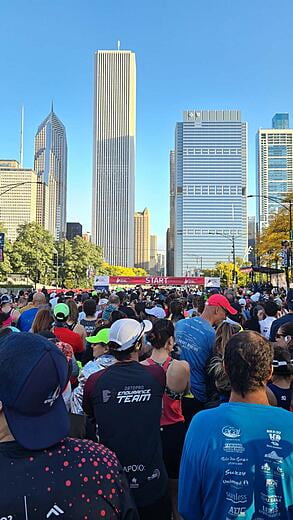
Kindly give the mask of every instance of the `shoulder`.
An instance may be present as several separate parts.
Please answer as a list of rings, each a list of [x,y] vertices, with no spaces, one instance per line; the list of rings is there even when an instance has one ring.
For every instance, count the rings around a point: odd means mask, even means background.
[[[159,382],[160,385],[165,386],[166,380],[166,375],[164,369],[158,365],[154,364],[149,364],[147,365],[141,365],[146,372]]]

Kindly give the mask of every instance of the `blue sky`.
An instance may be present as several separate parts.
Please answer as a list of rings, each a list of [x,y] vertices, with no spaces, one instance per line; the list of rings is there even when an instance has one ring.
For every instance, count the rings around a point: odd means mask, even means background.
[[[146,205],[151,211],[153,233],[158,234],[160,248],[165,248],[165,232],[168,225],[169,151],[173,146],[175,122],[181,120],[183,109],[236,108],[242,110],[243,118],[249,123],[249,192],[255,193],[255,134],[259,127],[270,127],[273,113],[286,111],[293,115],[292,19],[293,11],[293,0],[224,0],[82,0],[0,0],[0,71],[0,158],[19,158],[19,125],[21,104],[25,104],[25,144],[24,163],[27,168],[33,166],[33,139],[38,126],[48,113],[53,97],[55,111],[66,126],[69,151],[68,178],[68,221],[79,221],[90,231],[91,201],[92,129],[93,60],[95,49],[115,49],[117,40],[121,39],[121,48],[134,50],[137,61],[137,133],[136,210],[142,210]],[[254,202],[250,200],[249,213],[254,215]]]

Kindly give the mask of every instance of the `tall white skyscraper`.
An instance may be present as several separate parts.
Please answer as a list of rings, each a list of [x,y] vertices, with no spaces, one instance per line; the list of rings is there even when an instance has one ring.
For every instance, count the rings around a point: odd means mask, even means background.
[[[212,268],[219,261],[232,261],[232,251],[234,243],[236,256],[244,258],[247,247],[247,205],[246,196],[247,174],[247,124],[242,121],[240,112],[236,110],[190,110],[183,113],[183,122],[177,122],[175,136],[175,179],[176,183],[175,202],[175,276],[193,275],[203,268]]]
[[[107,51],[96,51],[95,60],[94,124],[93,177],[92,225],[92,241],[103,248],[105,260],[113,265],[134,266],[134,227],[135,163],[136,121],[136,71],[135,54],[130,51]]]
[[[271,219],[280,208],[278,201],[281,202],[285,194],[293,191],[293,129],[289,127],[289,118],[288,114],[275,114],[272,123],[272,129],[260,129],[257,134],[257,196],[257,227],[258,231],[262,231],[269,223]]]
[[[65,127],[53,111],[53,106],[52,104],[51,112],[41,124],[38,129],[35,138],[34,170],[37,174],[39,181],[43,181],[43,185],[39,184],[37,187],[37,222],[53,234],[54,237],[58,240],[66,236],[66,209],[67,187],[67,144]]]

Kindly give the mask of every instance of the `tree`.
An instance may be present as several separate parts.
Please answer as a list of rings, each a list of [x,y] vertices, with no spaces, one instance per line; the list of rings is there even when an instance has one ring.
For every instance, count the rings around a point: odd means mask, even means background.
[[[103,264],[102,249],[95,245],[82,239],[80,236],[76,236],[71,242],[72,254],[70,262],[71,267],[75,271],[71,273],[74,278],[75,286],[82,287],[88,287],[93,284],[95,274],[99,274]]]
[[[11,257],[11,264],[14,272],[27,273],[34,283],[42,283],[46,284],[50,279],[52,275],[53,265],[53,259],[54,243],[53,236],[41,226],[36,223],[28,223],[20,226],[18,230],[18,234],[17,238],[13,244],[10,259]]]
[[[216,276],[220,277],[223,285],[227,285],[228,287],[232,287],[233,283],[233,274],[234,266],[232,262],[217,262],[214,269],[207,269],[203,270],[204,276]],[[245,285],[246,281],[246,275],[241,272],[240,268],[241,264],[241,260],[237,258],[236,263],[235,269],[237,282],[238,285]]]
[[[257,253],[260,258],[262,264],[269,264],[275,263],[276,266],[280,260],[279,256],[281,249],[281,240],[288,240],[289,234],[289,212],[285,208],[281,208],[275,215],[269,224],[258,237]]]
[[[111,276],[146,276],[147,274],[145,270],[141,268],[132,268],[120,266],[113,266],[109,264],[104,262],[102,265],[100,270],[98,274],[103,274]]]
[[[11,262],[10,264],[11,245],[5,237],[4,246],[4,261],[0,263],[0,281],[5,281],[7,278],[7,274],[11,272],[12,271]],[[0,232],[6,232],[5,228],[1,222],[0,225]]]

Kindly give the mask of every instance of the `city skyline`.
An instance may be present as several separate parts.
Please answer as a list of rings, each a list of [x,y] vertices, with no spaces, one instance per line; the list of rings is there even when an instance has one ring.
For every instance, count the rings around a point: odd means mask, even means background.
[[[175,1],[171,1],[167,10],[163,4],[151,1],[146,5],[139,5],[133,1],[117,3],[111,0],[102,6],[91,0],[87,4],[87,10],[81,0],[73,2],[65,0],[53,9],[51,1],[35,2],[30,7],[19,0],[3,5],[1,35],[3,50],[0,57],[1,70],[5,70],[5,80],[0,86],[1,113],[0,138],[0,157],[19,158],[19,121],[20,105],[25,104],[24,168],[33,168],[32,140],[40,117],[53,97],[57,113],[67,127],[69,151],[68,221],[81,221],[85,229],[90,230],[91,210],[93,55],[96,49],[115,48],[120,38],[122,49],[131,48],[137,55],[137,89],[138,93],[137,142],[136,209],[148,206],[153,216],[154,231],[159,237],[159,247],[165,249],[165,233],[169,223],[168,214],[169,153],[173,140],[174,123],[179,119],[183,110],[191,106],[214,108],[238,108],[249,123],[249,193],[255,194],[255,136],[258,128],[268,128],[271,123],[271,115],[282,111],[292,113],[292,71],[287,67],[292,51],[290,20],[293,13],[292,1],[284,0],[278,7],[278,17],[283,20],[281,25],[275,26],[276,15],[275,2],[268,0],[265,10],[261,4],[247,6],[247,2],[215,1],[198,4],[187,0],[186,8],[178,10]],[[40,46],[35,43],[42,40],[49,24],[54,28],[54,36]],[[255,214],[255,199],[249,200],[249,214]],[[256,51],[266,41],[266,51],[260,57]],[[283,70],[287,70],[286,81],[279,81]],[[201,22],[190,28],[190,18]],[[28,37],[23,39],[21,29],[25,26]],[[208,23],[210,37],[206,39],[206,23]],[[22,80],[16,82],[15,69]],[[271,37],[271,26],[275,27],[274,38]],[[44,74],[44,63],[50,74]]]

